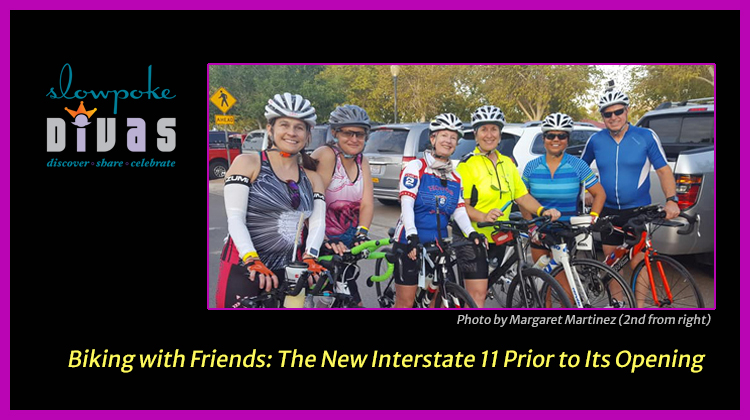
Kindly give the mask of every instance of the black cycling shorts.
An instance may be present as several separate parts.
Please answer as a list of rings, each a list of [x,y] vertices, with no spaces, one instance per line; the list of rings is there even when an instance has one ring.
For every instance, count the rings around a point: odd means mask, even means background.
[[[402,252],[395,264],[394,271],[394,278],[396,285],[417,286],[419,274],[421,267],[417,266],[417,261],[412,260],[408,257],[409,249],[408,245],[397,242],[393,244],[393,253],[400,249]],[[426,270],[430,270],[429,264],[426,263]]]

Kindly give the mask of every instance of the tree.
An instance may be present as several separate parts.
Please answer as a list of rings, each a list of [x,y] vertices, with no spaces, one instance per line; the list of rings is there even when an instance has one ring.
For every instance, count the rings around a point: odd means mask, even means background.
[[[473,70],[472,77],[477,88],[477,92],[486,102],[500,107],[505,112],[507,121],[531,121],[540,120],[550,113],[555,112],[567,113],[576,120],[586,116],[587,112],[583,104],[589,90],[598,83],[601,73],[593,66],[567,65],[563,66],[522,65],[520,66],[481,66]]]
[[[281,66],[261,65],[214,65],[209,67],[209,97],[220,87],[225,87],[238,101],[228,113],[236,116],[237,123],[233,129],[251,130],[257,128],[265,128],[266,122],[264,115],[266,102],[276,94],[287,92],[291,93],[300,94],[312,103],[319,115],[327,109],[329,114],[332,109],[327,100],[317,101],[318,96],[328,98],[314,82],[316,75],[324,70],[325,66],[305,66],[285,65]],[[221,112],[216,107],[210,106],[209,117],[213,126],[214,116]]]
[[[631,106],[637,108],[638,112],[643,113],[667,101],[678,102],[693,99],[714,96],[714,67],[710,65],[651,65],[634,67],[631,74],[633,89],[631,93]]]

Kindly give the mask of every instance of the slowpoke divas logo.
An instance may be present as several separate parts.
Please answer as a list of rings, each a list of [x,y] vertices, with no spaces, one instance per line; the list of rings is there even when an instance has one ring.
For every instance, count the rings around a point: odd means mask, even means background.
[[[89,152],[93,145],[87,142],[87,129],[92,137],[96,137],[95,152],[109,152],[114,148],[117,141],[117,126],[123,123],[122,118],[100,117],[95,118],[95,130],[87,127],[93,122],[92,117],[99,108],[107,105],[101,100],[114,99],[114,109],[113,114],[117,115],[118,99],[152,99],[173,99],[175,95],[169,96],[169,89],[164,89],[159,93],[159,87],[151,88],[151,75],[152,67],[148,66],[148,91],[135,90],[123,90],[96,91],[76,90],[72,96],[68,96],[72,80],[72,70],[69,64],[65,64],[60,75],[60,91],[59,95],[52,87],[46,96],[52,99],[79,100],[75,111],[67,106],[60,107],[60,112],[65,111],[73,119],[59,117],[47,118],[47,152],[53,153],[66,151],[67,144],[68,124],[75,126],[75,152]],[[88,161],[82,160],[64,161],[53,158],[47,163],[47,167],[84,166],[109,167],[116,166],[159,166],[174,167],[174,161],[161,161],[155,160],[109,161],[103,158],[99,161]],[[124,118],[127,129],[126,140],[128,151],[136,153],[146,152],[147,122],[142,118]],[[159,118],[156,122],[156,149],[160,152],[173,152],[176,146],[176,118]],[[63,79],[67,69],[68,85],[63,89]],[[95,100],[98,107],[92,106]],[[88,110],[84,102],[89,104]]]

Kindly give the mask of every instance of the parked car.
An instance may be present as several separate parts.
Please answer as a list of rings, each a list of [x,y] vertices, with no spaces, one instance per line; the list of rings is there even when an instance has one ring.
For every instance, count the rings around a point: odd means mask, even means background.
[[[383,203],[394,205],[398,203],[400,173],[409,161],[423,157],[424,151],[429,146],[429,123],[408,123],[406,124],[388,124],[379,126],[372,129],[363,153],[369,161],[373,183],[373,196]]]
[[[223,131],[208,131],[208,152],[209,179],[223,178],[231,163],[241,152],[242,143],[245,137],[239,133],[226,133]],[[229,155],[229,160],[228,160],[227,148]],[[227,137],[229,141],[227,146]]]
[[[242,153],[247,153],[256,152],[260,150],[265,136],[266,130],[253,130],[248,133],[242,145]]]
[[[532,160],[540,156],[545,154],[544,141],[541,130],[541,121],[536,121],[523,124],[521,133],[517,143],[513,149],[513,157],[517,163],[520,173],[523,173],[526,165]],[[572,132],[568,141],[568,146],[565,153],[578,157],[581,155],[589,138],[601,129],[591,124],[587,123],[575,122]]]
[[[520,137],[523,132],[522,125],[509,123],[504,126],[501,135],[501,139],[496,149],[502,154],[511,158],[517,164],[513,156],[513,150],[517,144]],[[455,168],[463,157],[468,154],[473,152],[476,147],[474,133],[469,124],[464,124],[465,129],[461,138],[451,158],[454,168]]]
[[[497,149],[502,154],[511,158],[516,164],[521,174],[528,162],[544,154],[544,141],[541,130],[541,122],[535,121],[522,124],[508,123],[503,128],[500,142]],[[580,156],[586,143],[590,137],[600,129],[589,123],[575,123],[566,152],[575,156]],[[474,150],[475,144],[473,132],[462,139],[452,157],[454,167],[466,153],[470,153]]]
[[[314,150],[323,145],[333,138],[331,132],[330,128],[328,124],[320,124],[312,129],[312,135],[310,143],[304,148],[307,153],[312,153]]]
[[[656,132],[661,142],[669,164],[675,175],[679,209],[692,216],[699,216],[700,220],[691,235],[677,235],[678,227],[661,227],[653,233],[654,247],[663,253],[672,255],[695,254],[699,261],[713,264],[714,242],[714,168],[715,162],[714,139],[714,130],[715,124],[713,98],[692,99],[681,103],[667,102],[646,113],[635,125],[648,128]],[[665,203],[665,197],[656,174],[652,168],[650,180],[652,203]]]

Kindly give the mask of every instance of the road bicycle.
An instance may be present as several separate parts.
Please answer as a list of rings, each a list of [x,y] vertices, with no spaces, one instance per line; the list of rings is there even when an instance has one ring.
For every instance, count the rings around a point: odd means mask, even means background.
[[[584,243],[591,236],[592,232],[604,230],[612,228],[608,218],[601,218],[592,226],[590,216],[577,216],[571,218],[570,224],[557,221],[540,226],[536,233],[537,239],[551,250],[552,257],[543,269],[563,285],[567,285],[569,290],[568,295],[577,308],[630,308],[635,307],[635,301],[629,286],[617,271],[601,262],[592,259],[582,258],[572,258],[579,243]],[[547,295],[546,284],[542,290],[542,295]]]
[[[417,265],[420,269],[418,284],[418,290],[415,296],[413,308],[427,308],[435,306],[442,308],[477,308],[476,303],[467,291],[458,283],[463,281],[462,277],[454,271],[457,261],[454,249],[463,246],[473,246],[474,244],[467,240],[461,240],[454,243],[451,236],[444,238],[439,235],[435,242],[417,245]],[[382,286],[380,281],[375,283],[378,302],[381,308],[392,308],[395,304],[395,294],[394,277],[390,275],[390,280]],[[384,260],[390,264],[399,260],[403,251],[398,250],[394,253],[390,249]],[[438,198],[436,196],[436,215],[437,231],[440,232],[440,214]],[[379,262],[375,267],[375,274],[379,277],[382,267]],[[399,274],[403,276],[402,265],[398,263]],[[395,230],[390,229],[388,235],[392,238]],[[369,279],[367,285],[371,286],[374,282]]]
[[[359,272],[358,261],[365,259],[382,259],[386,256],[385,252],[377,252],[377,249],[390,244],[392,240],[386,239],[366,241],[341,255],[328,255],[319,257],[318,262],[321,268],[311,271],[306,263],[292,262],[285,269],[286,277],[278,287],[268,292],[262,291],[257,297],[247,297],[240,299],[239,307],[246,308],[263,308],[302,307],[306,296],[318,297],[326,303],[326,307],[335,308],[356,308],[357,304],[349,292],[347,282],[351,280],[356,280]],[[387,261],[388,268],[382,276],[372,276],[367,280],[377,282],[387,279],[393,273],[394,265]],[[318,278],[312,287],[307,287],[309,278],[313,274],[317,274]],[[352,269],[354,273],[347,273]]]
[[[333,302],[330,307],[340,307],[336,303],[344,299],[348,302],[351,298],[348,283],[358,280],[360,269],[357,263],[361,260],[384,260],[387,252],[377,250],[391,244],[392,238],[383,239],[366,241],[345,252],[341,256],[336,254],[322,256],[318,259],[321,265],[325,266],[329,271],[331,279],[334,279],[333,284],[334,293],[327,291],[313,291],[313,296],[321,296],[324,303],[334,298]],[[367,285],[381,282],[392,276],[394,265],[389,261],[385,260],[387,268],[384,273],[371,276],[367,279]],[[347,307],[357,307],[355,304]],[[324,289],[327,284],[321,285]]]
[[[429,308],[435,306],[443,308],[477,308],[476,304],[469,294],[459,283],[459,277],[454,270],[456,259],[454,249],[463,246],[473,246],[474,244],[467,240],[458,241],[454,243],[450,238],[417,246],[417,266],[421,267],[419,277],[418,290],[415,296],[413,308]],[[378,302],[381,308],[392,308],[395,304],[395,289],[394,284],[395,278],[391,275],[386,283],[375,283]],[[398,250],[394,252],[388,251],[384,260],[389,263],[389,260],[395,262],[400,258],[402,251]],[[382,264],[376,264],[375,269],[376,277],[380,274]],[[398,262],[398,268],[402,275],[402,267]],[[386,274],[378,276],[382,279]],[[368,279],[368,285],[372,284]]]
[[[696,282],[693,277],[683,265],[670,257],[658,253],[654,248],[651,240],[653,232],[661,226],[677,226],[686,227],[684,223],[665,220],[666,213],[661,205],[651,205],[637,208],[632,218],[622,227],[613,227],[625,235],[624,245],[606,257],[604,263],[619,272],[639,253],[645,253],[645,258],[633,270],[630,287],[638,307],[648,307],[663,308],[668,307],[691,308],[704,308],[704,301]],[[683,212],[678,215],[688,221],[686,229],[676,231],[681,235],[689,235],[693,230],[696,222],[700,220],[699,216],[690,216]]]
[[[478,223],[477,227],[494,227],[493,237],[499,238],[504,237],[503,241],[513,243],[513,254],[507,256],[504,262],[490,273],[488,280],[488,296],[501,302],[502,295],[506,296],[505,307],[512,308],[552,308],[556,307],[567,308],[572,307],[571,302],[561,285],[549,274],[540,269],[534,267],[526,261],[525,240],[531,227],[549,222],[549,217],[543,216],[528,220],[523,219],[518,213],[513,213],[509,221],[482,222]],[[550,293],[545,297],[541,292],[542,288]]]

